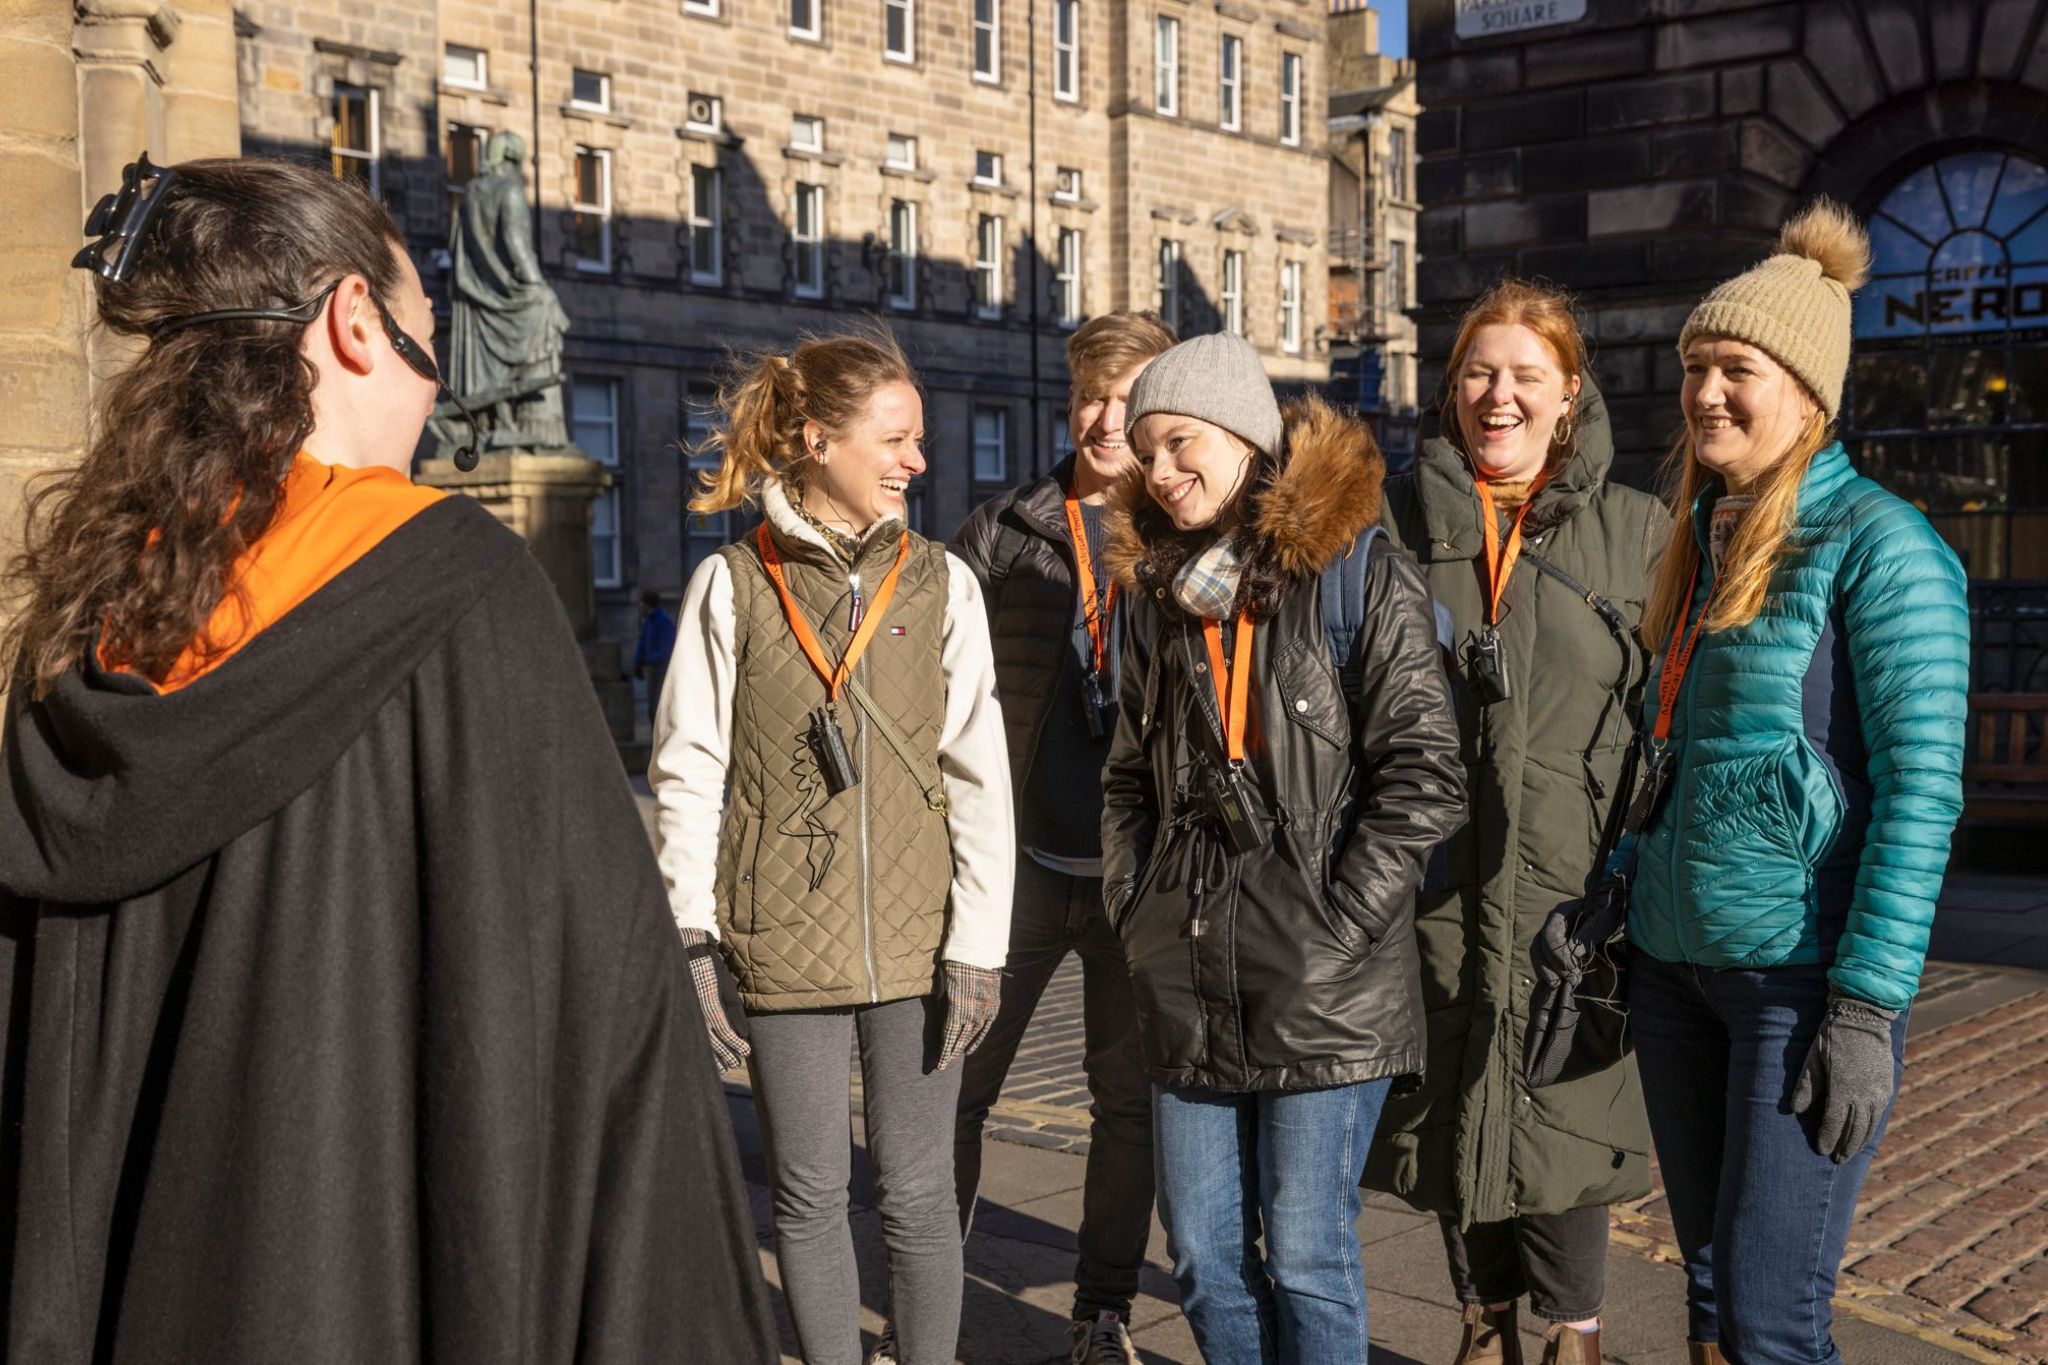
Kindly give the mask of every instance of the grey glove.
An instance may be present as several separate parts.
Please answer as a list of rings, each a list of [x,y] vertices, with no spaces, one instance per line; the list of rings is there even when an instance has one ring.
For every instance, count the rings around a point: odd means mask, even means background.
[[[714,957],[716,942],[707,931],[700,929],[682,929],[681,935],[694,986],[708,1031],[717,1066],[722,1073],[737,1067],[750,1055],[751,1047],[733,1028],[726,1014],[719,993]]]
[[[1896,1072],[1891,1037],[1895,1011],[1831,991],[1826,1016],[1803,1063],[1792,1102],[1795,1115],[1819,1107],[1814,1139],[1815,1150],[1839,1164],[1858,1153],[1870,1141],[1895,1091]]]
[[[985,1038],[995,1018],[999,1006],[1001,971],[949,961],[943,964],[947,1003],[945,1030],[936,1070],[944,1070],[955,1061],[973,1051]]]

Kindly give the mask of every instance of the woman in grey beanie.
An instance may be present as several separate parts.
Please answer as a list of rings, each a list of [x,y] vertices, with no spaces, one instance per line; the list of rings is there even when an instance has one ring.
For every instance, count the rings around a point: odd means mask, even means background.
[[[1355,1224],[1364,1156],[1389,1088],[1420,1073],[1425,1049],[1412,911],[1426,856],[1465,816],[1457,734],[1427,591],[1415,566],[1376,533],[1383,466],[1370,433],[1311,397],[1281,410],[1252,347],[1228,333],[1183,342],[1152,362],[1132,390],[1127,426],[1140,467],[1111,495],[1109,560],[1122,585],[1152,608],[1128,617],[1118,721],[1104,777],[1104,900],[1130,962],[1147,1070],[1153,1082],[1158,1199],[1184,1306],[1206,1359],[1231,1362],[1364,1361],[1368,1350],[1366,1302]]]

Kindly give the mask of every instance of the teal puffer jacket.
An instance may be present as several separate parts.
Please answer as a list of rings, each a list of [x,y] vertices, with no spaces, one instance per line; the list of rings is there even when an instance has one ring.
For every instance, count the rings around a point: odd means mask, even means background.
[[[1969,666],[1969,626],[1965,578],[1956,556],[1915,508],[1855,472],[1838,442],[1817,453],[1802,483],[1795,525],[1758,618],[1742,628],[1701,634],[1677,701],[1670,738],[1677,775],[1656,819],[1621,861],[1634,863],[1628,929],[1633,944],[1660,959],[1719,968],[1828,963],[1835,990],[1892,1009],[1908,1006],[1916,992],[1960,800]],[[1702,611],[1713,582],[1706,544],[1718,483],[1703,492],[1691,511],[1703,561],[1690,615]],[[1662,658],[1647,687],[1645,734],[1655,722]]]

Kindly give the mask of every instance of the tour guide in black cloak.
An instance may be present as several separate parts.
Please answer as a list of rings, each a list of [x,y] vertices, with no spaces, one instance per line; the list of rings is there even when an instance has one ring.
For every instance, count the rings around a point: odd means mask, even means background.
[[[0,1271],[10,1275],[5,1358],[19,1362],[736,1362],[772,1359],[773,1330],[721,1093],[651,850],[554,592],[520,541],[472,501],[451,496],[416,514],[207,677],[168,695],[88,658],[39,702],[17,686],[8,707],[0,815],[0,1015]]]

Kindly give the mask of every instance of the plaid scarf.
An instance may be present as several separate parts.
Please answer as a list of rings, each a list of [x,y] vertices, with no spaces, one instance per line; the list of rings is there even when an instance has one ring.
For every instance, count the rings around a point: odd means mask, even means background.
[[[1174,578],[1172,589],[1175,600],[1188,612],[1202,618],[1221,620],[1231,615],[1243,570],[1243,564],[1233,536],[1225,535],[1189,558]]]

